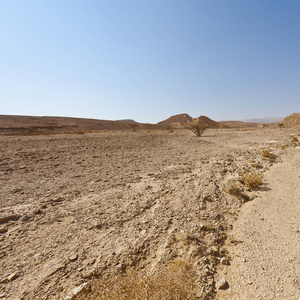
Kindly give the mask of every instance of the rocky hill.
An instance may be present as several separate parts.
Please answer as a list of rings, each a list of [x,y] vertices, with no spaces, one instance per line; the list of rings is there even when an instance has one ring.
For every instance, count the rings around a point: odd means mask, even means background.
[[[220,128],[230,128],[230,127],[220,122],[217,122],[205,116],[200,116],[192,122],[197,123],[202,123],[207,125],[209,129],[210,128],[215,128],[213,129]]]
[[[297,127],[295,128],[300,128],[300,113],[294,113],[284,119],[281,123],[283,123],[285,127],[290,128]]]
[[[174,115],[167,119],[156,124],[163,127],[167,127],[171,126],[172,127],[176,127],[180,126],[185,125],[193,121],[193,118],[189,115],[185,113],[183,114]]]

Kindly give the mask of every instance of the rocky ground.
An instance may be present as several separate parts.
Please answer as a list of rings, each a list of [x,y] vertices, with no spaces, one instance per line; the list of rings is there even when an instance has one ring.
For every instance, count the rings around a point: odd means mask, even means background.
[[[243,242],[228,248],[232,255],[231,265],[223,268],[222,273],[230,284],[230,288],[223,291],[219,290],[219,299],[288,299],[292,300],[300,299],[300,207],[299,203],[300,195],[300,146],[288,149],[282,156],[283,163],[274,165],[266,174],[265,178],[268,189],[262,191],[257,199],[244,205],[231,233],[235,239]]]
[[[157,266],[179,258],[191,264],[197,276],[199,291],[195,298],[215,298],[218,285],[215,281],[217,269],[222,265],[230,264],[231,250],[227,245],[230,231],[243,203],[256,199],[261,192],[249,189],[239,181],[242,175],[248,172],[264,173],[274,164],[280,163],[282,155],[297,144],[291,135],[298,133],[282,130],[259,129],[255,130],[207,130],[200,139],[188,131],[120,132],[41,136],[0,136],[0,299],[54,299],[58,296],[67,297],[73,289],[87,283],[94,277],[109,276],[117,272],[124,272],[131,267],[154,271]],[[240,185],[238,195],[231,195],[228,191],[228,183],[234,179]],[[260,155],[266,149],[275,154],[276,160]]]

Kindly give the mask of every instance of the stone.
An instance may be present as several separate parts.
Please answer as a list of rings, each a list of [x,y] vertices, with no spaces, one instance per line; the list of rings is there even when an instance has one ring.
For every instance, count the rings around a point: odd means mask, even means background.
[[[83,283],[83,284],[73,289],[64,299],[67,300],[71,300],[75,299],[76,295],[77,295],[86,287],[87,283]]]
[[[229,264],[228,260],[224,257],[222,257],[220,261],[221,264],[225,265],[229,265]]]
[[[69,257],[70,262],[71,261],[76,261],[78,259],[78,255],[76,254],[72,255]]]
[[[24,222],[28,220],[29,218],[29,216],[25,215],[23,215],[20,219],[20,221]]]
[[[228,284],[226,280],[224,278],[220,278],[218,284],[219,289],[224,289],[228,288]]]
[[[12,281],[18,277],[18,274],[17,273],[13,273],[11,274],[6,278],[8,282]]]
[[[1,217],[0,215],[0,224],[3,223],[5,223],[11,220],[17,220],[21,217],[20,216],[13,214],[5,216],[3,216]]]
[[[4,233],[8,231],[8,229],[6,228],[0,228],[0,233]]]

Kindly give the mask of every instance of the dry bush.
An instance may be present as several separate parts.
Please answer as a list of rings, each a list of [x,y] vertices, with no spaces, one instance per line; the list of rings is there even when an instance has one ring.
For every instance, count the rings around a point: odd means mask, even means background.
[[[199,137],[201,137],[203,133],[208,127],[206,124],[202,123],[199,123],[195,124],[190,124],[185,127],[185,128],[190,130],[196,135]]]
[[[232,195],[239,196],[240,194],[240,186],[237,181],[233,180],[229,180],[227,184],[225,189],[228,193]]]
[[[280,148],[283,150],[287,148],[288,148],[289,145],[287,144],[282,144],[284,145],[280,145]]]
[[[250,188],[256,188],[262,184],[263,182],[263,175],[261,174],[250,172],[252,173],[247,173],[242,176],[241,180],[243,184]]]
[[[119,274],[105,279],[101,279],[93,282],[90,289],[81,294],[76,296],[75,300],[91,299],[104,300],[157,300],[195,299],[196,287],[194,275],[190,267],[187,263],[180,261],[172,263],[169,267],[158,270],[155,274],[142,273],[142,271],[132,270],[127,271],[127,274]]]
[[[270,152],[268,151],[270,150],[263,150],[261,154],[262,157],[266,158],[275,159],[276,157],[276,155],[274,153]]]
[[[291,136],[292,140],[292,142],[299,142],[298,138],[294,136]]]
[[[134,122],[132,123],[128,123],[127,126],[128,128],[132,129],[133,132],[137,132],[135,131],[139,128],[139,124]]]

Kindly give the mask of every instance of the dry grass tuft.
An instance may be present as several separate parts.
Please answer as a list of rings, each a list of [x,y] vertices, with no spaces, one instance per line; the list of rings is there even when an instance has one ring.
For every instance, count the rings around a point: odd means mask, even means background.
[[[75,298],[75,300],[91,299],[104,300],[147,300],[160,300],[195,299],[196,287],[194,275],[189,265],[182,261],[172,262],[168,267],[159,270],[153,274],[143,272],[132,269],[127,271],[127,274],[121,274],[105,279],[96,280],[92,283],[91,288]]]
[[[263,182],[263,176],[264,175],[252,172],[251,173],[247,173],[242,176],[241,180],[243,183],[245,185],[250,188],[256,188],[262,184]]]
[[[227,184],[227,185],[225,189],[228,193],[232,195],[239,196],[241,194],[240,191],[240,186],[238,182],[234,180],[230,180]]]
[[[280,148],[283,150],[284,150],[290,146],[287,144],[283,144],[279,146],[281,147]]]
[[[261,154],[262,157],[266,158],[275,159],[276,157],[276,155],[274,153],[270,152],[268,151],[270,150],[263,150]]]

